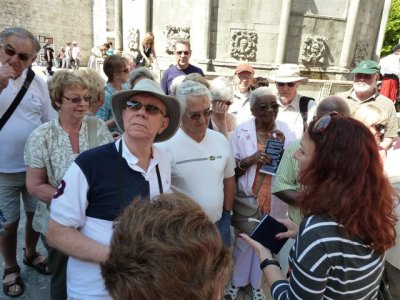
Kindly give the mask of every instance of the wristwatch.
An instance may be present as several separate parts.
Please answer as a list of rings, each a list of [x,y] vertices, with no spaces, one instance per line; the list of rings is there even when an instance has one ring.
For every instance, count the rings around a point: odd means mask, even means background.
[[[267,258],[261,262],[260,265],[260,269],[262,270],[269,265],[275,265],[279,267],[280,269],[280,266],[279,262],[275,260],[271,260]]]

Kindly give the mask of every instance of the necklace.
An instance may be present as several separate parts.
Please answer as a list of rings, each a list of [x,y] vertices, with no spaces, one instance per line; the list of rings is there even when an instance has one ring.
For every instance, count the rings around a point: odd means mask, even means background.
[[[258,130],[256,131],[257,141],[257,142],[263,145],[267,144],[266,143],[267,138],[271,135],[271,134],[270,130],[269,132],[265,132]]]

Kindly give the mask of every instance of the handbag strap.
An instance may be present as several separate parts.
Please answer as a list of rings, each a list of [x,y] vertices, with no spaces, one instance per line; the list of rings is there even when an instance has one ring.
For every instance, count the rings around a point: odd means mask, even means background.
[[[157,163],[156,168],[157,176],[159,188],[159,191],[160,195],[163,194],[163,189],[161,177],[158,164]]]
[[[27,76],[23,85],[10,106],[1,118],[0,121],[0,131],[4,126],[7,122],[21,101],[29,87],[35,75],[34,71],[29,66]]]
[[[96,117],[89,116],[88,118],[87,116],[88,124],[88,129],[89,137],[88,135],[89,141],[89,147],[90,149],[95,147],[98,146],[97,139],[97,121]]]

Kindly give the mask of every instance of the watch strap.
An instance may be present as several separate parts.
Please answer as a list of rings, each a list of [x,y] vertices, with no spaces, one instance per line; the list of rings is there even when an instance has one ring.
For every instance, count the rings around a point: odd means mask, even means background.
[[[275,265],[279,267],[280,269],[280,266],[279,262],[275,260],[271,260],[267,258],[261,262],[260,265],[260,269],[262,270],[269,265]]]

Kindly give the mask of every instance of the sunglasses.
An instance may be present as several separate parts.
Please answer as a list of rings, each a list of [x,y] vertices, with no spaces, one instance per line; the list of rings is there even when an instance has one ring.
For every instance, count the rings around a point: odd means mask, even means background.
[[[128,101],[126,104],[126,108],[130,108],[129,109],[134,111],[138,111],[143,107],[144,107],[146,112],[150,115],[155,115],[159,114],[159,113],[165,117],[165,116],[161,109],[158,107],[154,105],[148,104],[143,104],[139,102],[135,101]]]
[[[271,105],[266,104],[262,104],[257,107],[258,110],[263,111],[269,110],[271,108],[273,110],[278,110],[279,108],[279,104],[278,104],[274,102],[274,103],[269,104]]]
[[[289,87],[294,87],[296,84],[296,82],[286,82],[288,83],[281,82],[277,82],[277,85],[281,87],[285,86],[286,85]]]
[[[14,50],[10,48],[4,48],[4,50],[6,54],[7,55],[13,57],[11,56],[17,55],[20,60],[23,61],[27,61],[30,57],[31,59],[31,55],[24,53],[18,53]]]
[[[319,118],[315,123],[312,129],[312,132],[318,134],[322,134],[324,133],[331,123],[331,120],[332,122],[334,116],[338,115],[338,113],[334,111]]]
[[[87,96],[79,97],[79,96],[71,98],[64,96],[62,96],[62,97],[75,104],[80,103],[82,99],[86,102],[87,102],[91,101],[92,97],[91,96]]]
[[[180,55],[185,54],[183,55],[188,56],[190,53],[190,51],[176,51],[176,54],[180,56]]]
[[[190,118],[192,120],[199,120],[202,114],[203,115],[205,119],[206,118],[210,117],[213,111],[211,111],[213,110],[209,108],[207,109],[202,112],[195,112],[187,114]]]
[[[379,124],[376,124],[370,125],[376,129],[376,131],[383,133],[384,133],[386,129],[386,125],[378,123]]]

